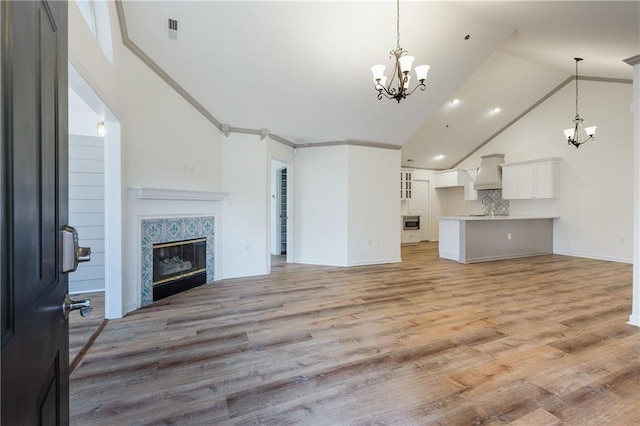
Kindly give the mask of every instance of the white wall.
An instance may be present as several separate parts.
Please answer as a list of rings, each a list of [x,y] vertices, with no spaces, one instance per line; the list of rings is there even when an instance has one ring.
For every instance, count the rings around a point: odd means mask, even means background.
[[[80,246],[92,248],[91,262],[79,264],[77,271],[69,275],[69,293],[73,294],[105,290],[105,233],[104,146],[104,138],[96,136],[97,123],[104,120],[89,108],[86,103],[77,109],[86,109],[82,111],[69,111],[69,224],[78,229]],[[69,97],[77,97],[76,93],[70,89]]]
[[[329,146],[297,149],[295,159],[296,173],[294,181],[294,212],[296,219],[294,226],[294,262],[299,263],[345,266],[348,264],[348,166],[348,146]]]
[[[401,236],[400,221],[400,204],[398,198],[400,159],[400,151],[356,146],[347,146],[348,162],[348,192],[347,196],[348,208],[348,266],[368,264],[398,262],[401,260],[400,251]]]
[[[267,141],[255,135],[237,134],[233,133],[222,139],[222,155],[224,159],[221,169],[222,173],[223,191],[230,193],[223,203],[224,225],[222,241],[222,268],[223,278],[259,275],[268,273],[269,241],[269,177],[270,164],[267,153]]]
[[[69,223],[78,230],[80,247],[91,247],[91,261],[79,264],[77,270],[69,276],[69,293],[81,293],[99,291],[104,291],[105,287],[105,201],[104,178],[104,138],[96,136],[69,134]],[[70,122],[75,121],[78,117],[70,113]],[[80,125],[74,125],[74,130],[78,132]],[[98,121],[92,120],[93,125]]]
[[[571,126],[575,110],[575,85],[570,83],[457,167],[463,168],[478,166],[482,155],[504,153],[506,163],[548,157],[562,157],[560,200],[510,200],[510,214],[561,214],[554,226],[554,253],[626,262],[632,262],[632,211],[633,195],[632,118],[629,107],[632,101],[632,84],[580,81],[580,114],[585,120],[585,125],[598,125],[596,139],[576,149],[566,143],[562,130]]]
[[[296,169],[294,200],[295,225],[294,230],[294,261],[300,263],[342,266],[396,262],[400,261],[400,205],[398,197],[398,172],[400,168],[400,151],[356,146],[327,146],[296,149],[295,165]]]
[[[122,44],[114,4],[108,3],[114,40],[114,60],[112,64],[105,58],[73,2],[69,6],[69,54],[71,62],[120,120],[122,124],[123,183],[125,187],[135,185],[179,188],[184,187],[196,190],[220,190],[221,134],[215,127],[126,48]]]
[[[116,283],[121,283],[122,300],[118,302],[126,312],[138,307],[140,289],[138,249],[139,242],[139,227],[136,222],[142,214],[157,214],[161,211],[149,212],[147,208],[155,209],[151,203],[133,201],[128,195],[127,188],[131,186],[165,187],[179,189],[214,191],[222,191],[221,158],[221,133],[208,121],[127,49],[123,46],[114,4],[108,3],[113,38],[113,63],[107,60],[89,30],[74,2],[69,4],[69,60],[91,87],[120,121],[122,178],[121,187],[116,190],[124,202],[122,206],[123,228],[121,257],[123,269],[122,275],[111,279]],[[177,202],[175,207],[163,207],[166,213],[182,214],[203,209],[210,213],[211,206],[181,205]],[[230,253],[227,259],[231,263],[235,253]]]

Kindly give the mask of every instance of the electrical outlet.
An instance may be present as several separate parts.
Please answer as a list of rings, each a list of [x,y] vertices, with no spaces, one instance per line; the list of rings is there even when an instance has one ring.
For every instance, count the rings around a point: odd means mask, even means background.
[[[507,239],[510,240],[512,239],[512,234],[510,233],[507,234]]]

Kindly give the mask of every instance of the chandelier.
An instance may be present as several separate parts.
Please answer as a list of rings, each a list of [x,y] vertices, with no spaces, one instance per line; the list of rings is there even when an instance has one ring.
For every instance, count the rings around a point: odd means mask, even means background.
[[[428,65],[421,65],[415,67],[416,78],[420,83],[410,91],[410,83],[411,77],[409,74],[415,57],[407,55],[408,52],[400,47],[400,33],[399,0],[397,0],[397,46],[395,50],[390,51],[390,58],[395,58],[395,62],[391,78],[388,80],[384,73],[385,69],[385,65],[374,65],[371,69],[375,84],[375,88],[378,92],[378,100],[382,99],[383,96],[389,99],[395,99],[398,103],[410,95],[419,87],[423,92],[426,88],[425,83],[430,66]]]
[[[593,139],[596,131],[596,126],[584,127],[584,130],[587,136],[587,138],[582,141],[579,141],[579,128],[583,128],[583,119],[579,116],[578,109],[578,63],[584,59],[582,58],[573,58],[576,62],[576,72],[575,76],[576,84],[576,114],[574,120],[573,119],[574,126],[573,128],[565,129],[564,133],[567,139],[568,144],[573,145],[577,148],[581,145]]]

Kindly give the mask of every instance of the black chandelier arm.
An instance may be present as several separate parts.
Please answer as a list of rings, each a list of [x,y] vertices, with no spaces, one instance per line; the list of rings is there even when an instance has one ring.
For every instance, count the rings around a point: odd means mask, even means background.
[[[581,145],[592,140],[594,140],[594,136],[592,135],[588,135],[587,138],[582,141],[579,141],[579,127],[577,121],[576,124],[574,128],[574,131],[572,136],[567,138],[568,145],[572,145],[576,147],[577,149]]]
[[[387,90],[388,89],[378,83],[375,88],[378,92],[378,97],[377,95],[378,100],[382,100],[383,96],[387,98],[388,99],[396,99],[398,95],[396,93],[394,88],[391,89],[391,91]]]
[[[408,96],[414,93],[419,87],[421,91],[426,91],[426,84],[423,82],[421,82],[416,86],[410,92],[404,91],[406,90],[399,88],[396,92],[396,88],[392,88],[388,89],[379,83],[376,84],[374,88],[378,93],[377,99],[380,100],[384,97],[388,99],[396,99],[399,103],[401,99],[404,99]]]
[[[408,96],[412,94],[419,88],[422,90],[420,91],[425,91],[426,89],[426,85],[424,82],[420,82],[418,85],[413,88],[410,92],[405,94],[405,96]]]
[[[379,92],[384,93],[390,99],[395,98],[397,95],[396,88],[392,87],[388,88],[379,83],[377,83],[374,88]],[[399,90],[400,94],[403,91]]]
[[[584,141],[580,142],[577,140],[572,139],[574,138],[568,138],[568,144],[571,145],[576,146],[574,147],[579,148],[579,146],[594,139],[594,137],[593,136],[589,136]]]

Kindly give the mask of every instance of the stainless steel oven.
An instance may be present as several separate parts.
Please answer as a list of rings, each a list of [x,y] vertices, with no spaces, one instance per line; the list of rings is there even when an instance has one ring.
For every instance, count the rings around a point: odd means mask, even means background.
[[[419,230],[420,228],[420,216],[403,216],[403,230]]]

